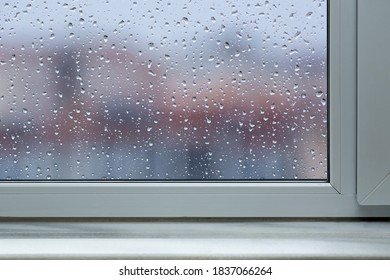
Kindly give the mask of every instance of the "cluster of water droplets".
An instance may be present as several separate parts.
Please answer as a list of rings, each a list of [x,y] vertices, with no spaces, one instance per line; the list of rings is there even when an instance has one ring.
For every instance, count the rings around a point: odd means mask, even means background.
[[[119,1],[107,0],[85,1],[65,1],[21,0],[2,3],[0,19],[0,179],[24,180],[107,179],[125,180],[206,179],[232,180],[289,179],[327,179],[327,4],[325,0],[223,1]]]

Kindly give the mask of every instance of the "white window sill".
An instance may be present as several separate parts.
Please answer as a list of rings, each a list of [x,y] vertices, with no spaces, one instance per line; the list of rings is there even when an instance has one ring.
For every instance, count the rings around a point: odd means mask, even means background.
[[[213,221],[209,220],[193,221],[136,221],[101,221],[53,222],[20,222],[4,221],[0,222],[0,259],[222,259],[265,259],[330,258],[345,259],[390,258],[390,223],[385,221],[378,222],[334,221],[274,221],[270,220],[254,221]]]

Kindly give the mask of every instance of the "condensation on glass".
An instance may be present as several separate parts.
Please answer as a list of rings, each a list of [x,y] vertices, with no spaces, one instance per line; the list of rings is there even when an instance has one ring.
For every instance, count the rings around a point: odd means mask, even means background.
[[[0,179],[5,180],[113,180],[168,180],[181,179],[196,180],[327,179],[327,83],[327,2],[323,0],[300,0],[166,1],[121,1],[117,0],[65,1],[21,0],[1,2],[0,14]]]

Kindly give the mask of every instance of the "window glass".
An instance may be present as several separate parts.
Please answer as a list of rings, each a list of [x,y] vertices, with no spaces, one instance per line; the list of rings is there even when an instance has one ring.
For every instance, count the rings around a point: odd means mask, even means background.
[[[126,1],[122,0],[66,1],[21,0],[3,2],[0,13],[0,180],[93,180],[104,179],[127,180],[250,180],[294,179],[327,180],[327,110],[328,106],[327,49],[327,2],[323,0],[294,0],[170,1]]]

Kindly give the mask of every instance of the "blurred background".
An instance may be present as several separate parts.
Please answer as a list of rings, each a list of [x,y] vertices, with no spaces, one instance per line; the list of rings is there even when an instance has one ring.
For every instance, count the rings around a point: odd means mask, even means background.
[[[282,179],[287,180],[327,180],[327,138],[327,4],[325,0],[199,1],[127,1],[123,0],[67,1],[20,0],[1,2],[0,15],[0,180],[172,180],[177,179],[200,180],[262,180]]]

